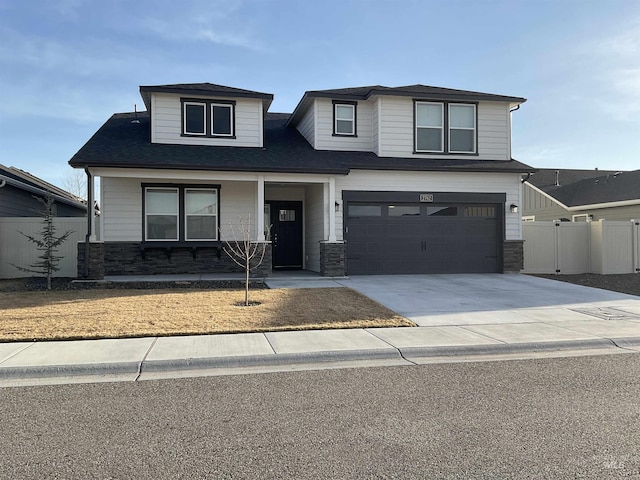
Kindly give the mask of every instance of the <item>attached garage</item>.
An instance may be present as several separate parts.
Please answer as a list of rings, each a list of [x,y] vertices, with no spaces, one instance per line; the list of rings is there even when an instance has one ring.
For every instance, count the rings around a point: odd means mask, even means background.
[[[343,191],[347,273],[353,275],[440,273],[493,273],[502,271],[502,247],[505,194],[392,192],[367,192]]]

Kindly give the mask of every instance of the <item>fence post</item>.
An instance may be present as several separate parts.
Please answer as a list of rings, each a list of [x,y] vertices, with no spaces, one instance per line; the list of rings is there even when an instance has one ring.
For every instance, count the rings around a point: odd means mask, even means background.
[[[562,222],[559,220],[554,220],[554,227],[555,225],[554,232],[554,263],[555,273],[557,274],[561,273],[560,258],[561,247],[560,242],[561,242],[560,237],[560,232],[559,230]]]
[[[635,273],[640,273],[640,219],[632,219],[632,235],[633,255],[633,269]]]

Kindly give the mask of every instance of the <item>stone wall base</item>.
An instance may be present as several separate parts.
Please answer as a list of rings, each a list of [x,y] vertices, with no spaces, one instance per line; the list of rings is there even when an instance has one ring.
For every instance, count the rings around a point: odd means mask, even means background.
[[[519,273],[524,267],[524,257],[523,240],[505,240],[503,243],[503,273]]]
[[[106,275],[153,275],[223,273],[244,273],[244,269],[233,261],[224,251],[222,247],[199,247],[195,250],[188,246],[162,247],[148,247],[143,250],[139,242],[106,242],[102,243],[92,243],[90,247],[90,277],[84,277],[84,243],[78,243],[78,278],[101,279]],[[271,249],[271,244],[267,243],[264,258],[262,264],[254,268],[251,277],[266,277],[270,275],[272,262]]]
[[[104,243],[100,242],[95,242],[89,243],[89,253],[88,272],[86,268],[86,257],[85,253],[86,249],[86,242],[78,242],[77,255],[77,276],[79,279],[94,280],[99,280],[103,279],[105,274],[104,265]]]
[[[345,276],[346,268],[346,263],[345,242],[320,242],[320,273],[322,276],[337,277]]]

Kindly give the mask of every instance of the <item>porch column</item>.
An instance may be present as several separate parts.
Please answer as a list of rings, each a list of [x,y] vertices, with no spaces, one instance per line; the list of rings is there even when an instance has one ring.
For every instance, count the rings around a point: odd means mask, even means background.
[[[328,201],[329,229],[328,242],[336,242],[336,233],[335,204],[335,177],[329,177],[328,190]]]
[[[89,239],[90,242],[96,242],[95,214],[95,210],[94,206],[95,200],[95,181],[94,176],[87,170],[87,212],[90,224],[89,226],[90,230],[90,234]]]
[[[257,201],[256,224],[256,241],[261,242],[265,241],[264,228],[265,223],[264,218],[264,207],[265,203],[264,186],[264,176],[259,174],[257,185]]]

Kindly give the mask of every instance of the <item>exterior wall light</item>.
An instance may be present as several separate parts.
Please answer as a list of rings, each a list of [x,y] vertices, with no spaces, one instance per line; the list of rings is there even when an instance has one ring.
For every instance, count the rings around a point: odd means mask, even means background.
[[[510,209],[511,213],[518,213],[518,206],[516,204],[512,203],[510,206]]]

